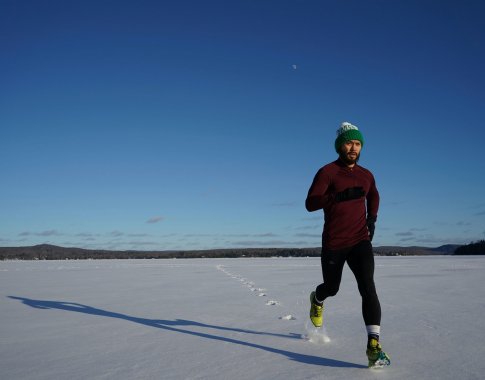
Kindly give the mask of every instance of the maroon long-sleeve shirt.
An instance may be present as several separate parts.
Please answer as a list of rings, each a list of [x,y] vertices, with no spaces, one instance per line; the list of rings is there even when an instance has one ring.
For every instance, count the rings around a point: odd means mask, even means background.
[[[324,248],[332,250],[350,247],[363,240],[369,240],[366,218],[368,216],[377,218],[379,203],[379,195],[373,174],[368,170],[356,164],[353,168],[349,168],[339,159],[322,167],[317,173],[309,190],[305,204],[308,211],[323,209],[324,213],[323,244]],[[365,195],[355,199],[338,202],[335,198],[336,194],[352,187],[362,187]]]

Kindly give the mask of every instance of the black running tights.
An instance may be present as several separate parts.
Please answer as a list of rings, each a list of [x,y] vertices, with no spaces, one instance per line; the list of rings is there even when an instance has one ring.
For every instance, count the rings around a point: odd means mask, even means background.
[[[374,259],[371,241],[365,240],[352,247],[339,250],[326,250],[322,249],[321,263],[324,282],[316,288],[316,296],[319,301],[323,301],[328,297],[335,296],[338,292],[341,281],[344,264],[347,262],[356,279],[359,291],[362,298],[362,310],[364,321],[366,325],[380,325],[381,317],[381,309],[374,282]]]

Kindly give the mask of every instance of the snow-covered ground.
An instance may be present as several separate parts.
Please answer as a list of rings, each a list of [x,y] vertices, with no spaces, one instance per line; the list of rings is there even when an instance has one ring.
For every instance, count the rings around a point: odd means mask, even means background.
[[[319,259],[314,258],[147,260],[68,261],[18,261],[0,262],[0,379],[20,379],[252,379],[484,379],[485,370],[485,257],[439,257],[376,257],[376,281],[383,312],[381,339],[383,347],[391,356],[392,366],[381,370],[367,370],[365,353],[366,335],[361,315],[360,298],[351,272],[346,267],[339,295],[326,301],[325,321],[326,333],[314,335],[308,325],[309,293],[321,279]]]

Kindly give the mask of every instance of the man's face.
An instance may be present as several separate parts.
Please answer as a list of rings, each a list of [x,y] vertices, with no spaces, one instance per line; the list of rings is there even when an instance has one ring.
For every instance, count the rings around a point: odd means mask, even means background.
[[[362,146],[361,142],[358,140],[349,140],[344,142],[340,148],[339,155],[342,161],[349,165],[353,165],[358,162]]]

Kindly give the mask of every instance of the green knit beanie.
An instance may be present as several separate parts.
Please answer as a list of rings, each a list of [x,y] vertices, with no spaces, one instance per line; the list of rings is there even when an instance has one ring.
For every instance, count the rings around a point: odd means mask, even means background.
[[[340,127],[337,131],[337,137],[335,141],[335,149],[338,154],[339,150],[342,144],[350,140],[359,140],[364,147],[364,139],[362,134],[355,125],[348,122],[343,122]]]

